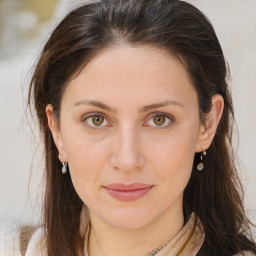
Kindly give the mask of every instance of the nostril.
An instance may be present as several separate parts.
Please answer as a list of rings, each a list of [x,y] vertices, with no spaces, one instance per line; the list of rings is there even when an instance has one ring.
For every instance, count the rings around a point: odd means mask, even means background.
[[[135,151],[130,152],[126,151],[118,150],[116,153],[112,154],[112,155],[110,159],[111,165],[116,169],[124,171],[128,171],[137,170],[141,168],[144,164],[145,160],[141,152]]]

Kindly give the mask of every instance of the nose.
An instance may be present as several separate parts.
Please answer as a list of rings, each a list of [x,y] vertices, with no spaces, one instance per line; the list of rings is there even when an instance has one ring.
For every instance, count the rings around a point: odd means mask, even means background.
[[[112,146],[113,144],[112,152],[113,152],[110,158],[111,165],[116,169],[123,171],[129,172],[139,170],[143,167],[145,163],[145,159],[143,154],[142,151],[141,139],[140,138],[139,131],[136,131],[136,129],[128,128],[130,127],[126,127],[116,133]]]

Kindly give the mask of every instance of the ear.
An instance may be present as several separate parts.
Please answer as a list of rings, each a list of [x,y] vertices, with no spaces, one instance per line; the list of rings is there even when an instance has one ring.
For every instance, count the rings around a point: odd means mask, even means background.
[[[61,135],[60,128],[57,121],[55,116],[53,112],[53,106],[50,104],[48,104],[46,108],[46,113],[48,121],[48,125],[50,129],[56,146],[59,152],[59,160],[62,162],[67,162],[67,157],[64,149]]]
[[[198,139],[195,150],[196,152],[200,152],[209,148],[212,142],[214,137],[220,120],[223,112],[224,106],[224,101],[221,95],[217,94],[212,97],[211,102],[212,100],[212,107],[210,112],[206,115],[204,124],[201,125]]]

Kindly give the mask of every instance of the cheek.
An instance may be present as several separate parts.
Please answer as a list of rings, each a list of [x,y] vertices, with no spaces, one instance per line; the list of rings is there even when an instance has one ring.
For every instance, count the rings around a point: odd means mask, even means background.
[[[165,150],[164,152],[169,152],[169,154],[162,154],[163,157],[159,156],[156,166],[159,166],[161,168],[156,169],[158,173],[157,174],[159,191],[161,191],[162,197],[169,203],[174,203],[178,198],[182,198],[183,192],[189,181],[191,174],[194,155],[192,151],[180,144],[175,146],[172,142],[169,145],[169,151]]]
[[[91,206],[96,202],[100,200],[100,195],[99,190],[102,178],[102,171],[104,168],[106,162],[106,158],[104,154],[104,147],[97,146],[86,143],[75,143],[75,140],[70,147],[68,153],[69,169],[73,185],[77,193],[81,199],[86,205]]]
[[[83,133],[75,132],[73,130],[72,134],[69,129],[64,135],[63,145],[66,153],[69,167],[70,174],[75,188],[79,195],[81,193],[85,194],[89,192],[86,190],[94,190],[97,186],[100,181],[101,171],[104,167],[107,161],[107,147],[104,143],[98,142],[91,142]]]
[[[179,132],[174,132],[163,141],[157,141],[160,143],[155,143],[149,147],[151,151],[150,153],[152,157],[151,158],[154,163],[154,169],[157,170],[158,174],[161,179],[161,183],[166,181],[170,182],[174,185],[184,184],[188,181],[191,174],[195,151],[195,147],[197,139],[197,133],[195,128],[194,136],[189,129],[183,129],[183,131],[177,131]]]

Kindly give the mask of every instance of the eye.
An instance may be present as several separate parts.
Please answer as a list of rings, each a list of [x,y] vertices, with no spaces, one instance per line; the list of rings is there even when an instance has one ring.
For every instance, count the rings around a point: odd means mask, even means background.
[[[161,113],[157,113],[155,114],[148,120],[146,125],[149,126],[162,127],[167,127],[171,126],[173,122],[173,118],[168,115]]]
[[[107,120],[103,115],[97,114],[92,114],[88,116],[86,116],[81,120],[86,123],[87,126],[92,127],[100,127],[109,126],[109,122]]]

